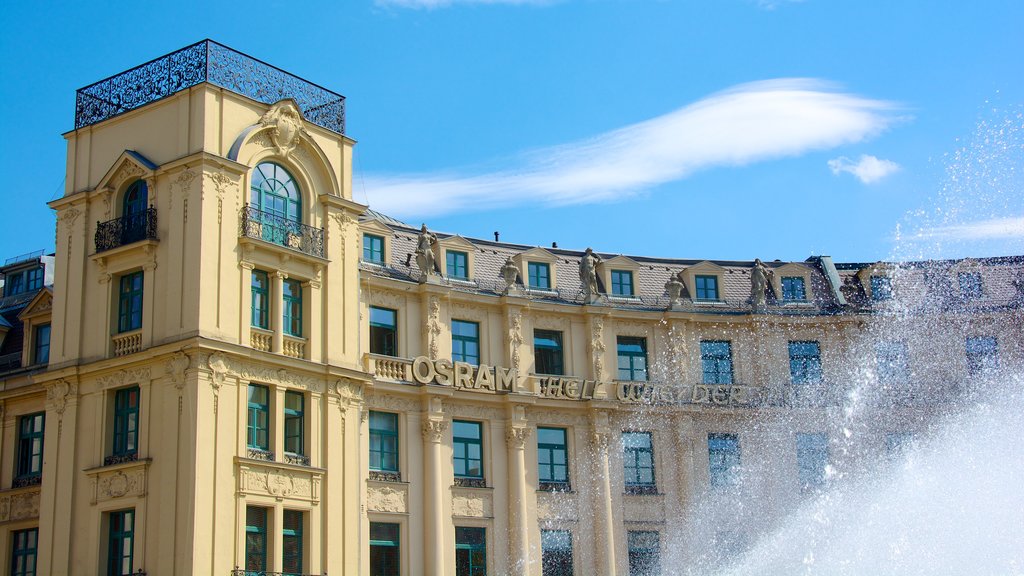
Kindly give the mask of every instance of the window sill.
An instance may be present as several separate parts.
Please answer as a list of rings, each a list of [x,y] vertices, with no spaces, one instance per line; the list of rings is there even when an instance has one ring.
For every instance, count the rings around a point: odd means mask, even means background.
[[[487,488],[485,478],[461,477],[454,477],[454,487],[467,488]]]
[[[309,456],[298,454],[290,453],[286,452],[284,455],[284,462],[288,464],[299,466],[310,467],[310,460]]]
[[[248,459],[268,462],[275,462],[275,454],[272,452],[267,450],[251,447],[247,447],[246,456]]]
[[[125,470],[141,466],[148,467],[152,460],[151,458],[144,458],[110,464],[103,463],[105,464],[84,470],[85,474],[96,474],[100,472],[114,472],[120,470]]]
[[[128,453],[130,454],[111,455],[104,458],[103,466],[110,466],[125,463],[135,462],[138,461],[138,457],[137,453]]]
[[[656,496],[661,495],[658,491],[656,485],[632,485],[626,484],[624,494],[627,495],[651,495]]]
[[[401,476],[399,472],[382,471],[370,470],[367,478],[371,481],[393,483],[402,483]]]
[[[15,478],[12,484],[12,489],[16,489],[42,485],[42,476],[41,472],[37,474],[28,475],[17,478]]]

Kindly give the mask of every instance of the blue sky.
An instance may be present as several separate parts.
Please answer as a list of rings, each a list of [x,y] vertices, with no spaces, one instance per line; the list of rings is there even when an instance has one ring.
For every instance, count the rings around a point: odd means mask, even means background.
[[[0,17],[7,25],[0,41],[0,105],[7,111],[1,147],[8,159],[7,224],[0,228],[0,255],[53,247],[53,216],[44,203],[62,193],[65,149],[61,134],[72,128],[75,89],[208,36],[348,96],[348,133],[356,139],[354,198],[417,225],[484,238],[499,230],[503,240],[526,244],[684,258],[801,260],[813,254],[829,254],[840,261],[869,261],[897,257],[1024,254],[1024,75],[1022,71],[1024,4],[1018,1],[952,2],[921,1],[759,0],[643,1],[351,0],[324,4],[270,3],[178,3],[173,9],[146,3],[2,4]]]

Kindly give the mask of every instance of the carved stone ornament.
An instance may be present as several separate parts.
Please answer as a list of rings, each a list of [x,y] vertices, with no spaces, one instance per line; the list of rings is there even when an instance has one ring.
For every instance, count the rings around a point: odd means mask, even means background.
[[[604,323],[602,318],[598,317],[594,317],[592,321],[592,335],[591,344],[594,367],[594,376],[597,381],[602,381],[603,377],[604,363],[603,359],[606,348],[604,343],[603,332]]]
[[[269,467],[246,467],[241,468],[239,477],[240,491],[251,494],[270,496],[280,499],[286,498],[307,500],[315,502],[319,500],[319,488],[321,479],[319,474],[285,470]]]
[[[672,308],[679,306],[682,292],[684,286],[682,282],[678,279],[676,275],[672,275],[665,285],[665,289],[669,297],[669,307]]]
[[[515,288],[515,285],[520,273],[511,256],[509,256],[500,270],[501,277],[505,284],[504,293],[507,293]]]
[[[38,518],[39,514],[40,494],[40,489],[37,487],[29,491],[23,491],[0,496],[0,522],[5,522]]]
[[[185,372],[188,368],[190,363],[189,356],[182,352],[177,352],[168,361],[166,367],[166,372],[170,375],[172,382],[177,389],[182,389],[185,384]]]
[[[510,446],[516,449],[524,449],[526,441],[530,436],[532,431],[530,427],[512,426],[506,430],[506,437]]]
[[[458,491],[453,493],[452,502],[452,513],[454,516],[471,517],[486,517],[491,516],[493,505],[491,494],[487,493],[480,493],[465,491]]]
[[[371,511],[377,512],[404,513],[408,512],[407,497],[407,489],[403,486],[398,487],[384,486],[380,487],[372,486],[367,489],[367,508]]]
[[[592,248],[588,247],[579,262],[579,275],[585,303],[591,303],[596,301],[599,296],[597,277],[597,267],[603,260],[593,252]]]
[[[260,118],[260,124],[267,128],[266,132],[269,136],[278,153],[286,158],[299,143],[300,135],[308,134],[304,127],[301,114],[292,100],[282,100],[275,104]]]
[[[64,210],[59,214],[58,221],[66,228],[70,228],[81,214],[82,212],[76,208],[71,207]]]
[[[55,410],[59,416],[63,415],[69,398],[77,395],[77,385],[70,383],[63,379],[59,379],[47,387],[47,404]]]
[[[183,193],[184,192],[190,191],[192,183],[197,177],[196,173],[190,169],[185,169],[173,181]]]
[[[417,265],[421,273],[421,282],[424,282],[429,277],[436,274],[433,246],[437,243],[437,236],[429,231],[424,223],[421,228],[417,241],[417,247],[414,252]]]
[[[127,469],[121,469],[111,472],[100,472],[93,475],[93,496],[92,503],[120,498],[127,496],[146,496],[147,473],[146,466],[141,463],[137,466]]]
[[[511,348],[511,357],[513,369],[518,373],[520,368],[520,348],[523,344],[522,325],[522,312],[517,309],[509,311],[509,340]]]
[[[211,371],[211,383],[215,392],[217,392],[223,384],[228,370],[228,360],[226,356],[220,353],[215,353],[210,355],[208,362],[208,366]]]
[[[772,273],[760,259],[755,259],[753,267],[751,271],[751,305],[755,311],[762,311],[766,308],[767,295],[770,278]]]
[[[428,347],[430,359],[435,360],[438,358],[439,350],[438,338],[442,331],[440,316],[440,302],[438,296],[432,296],[429,298],[428,311],[428,315],[426,323],[426,329],[428,336]]]
[[[439,443],[441,442],[446,431],[448,430],[449,424],[447,420],[428,419],[423,422],[422,431],[424,438],[434,443]]]
[[[97,382],[100,387],[104,389],[118,388],[130,384],[134,384],[149,381],[151,373],[147,366],[142,368],[138,368],[126,370],[123,369],[97,378]]]

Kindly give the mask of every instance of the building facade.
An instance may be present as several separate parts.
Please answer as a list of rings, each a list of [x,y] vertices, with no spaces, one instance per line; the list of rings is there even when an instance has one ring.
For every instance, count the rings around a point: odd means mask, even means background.
[[[50,204],[57,214],[56,256],[45,262],[45,286],[0,328],[21,356],[4,378],[0,479],[0,533],[11,574],[466,574],[669,574],[678,558],[741,549],[745,540],[827,483],[845,424],[839,408],[868,382],[867,405],[883,416],[853,460],[869,460],[928,426],[941,405],[1002,370],[1020,367],[1024,261],[1018,257],[918,263],[834,263],[826,256],[799,262],[729,262],[634,257],[470,239],[407,225],[352,201],[352,140],[344,132],[344,97],[207,40],[78,91],[75,129],[67,133],[66,195]],[[758,501],[756,508],[703,507],[714,501]],[[0,269],[8,286],[20,268]]]

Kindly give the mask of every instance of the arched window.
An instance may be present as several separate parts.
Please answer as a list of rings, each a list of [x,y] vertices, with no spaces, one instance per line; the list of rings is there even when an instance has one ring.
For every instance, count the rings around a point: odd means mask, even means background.
[[[141,240],[146,237],[147,228],[148,208],[148,189],[144,180],[135,180],[125,191],[122,204],[122,210],[121,245],[127,244]]]
[[[301,199],[299,189],[291,175],[284,167],[270,162],[264,162],[257,165],[254,170],[251,181],[251,205],[266,215],[296,223],[301,223]]]

